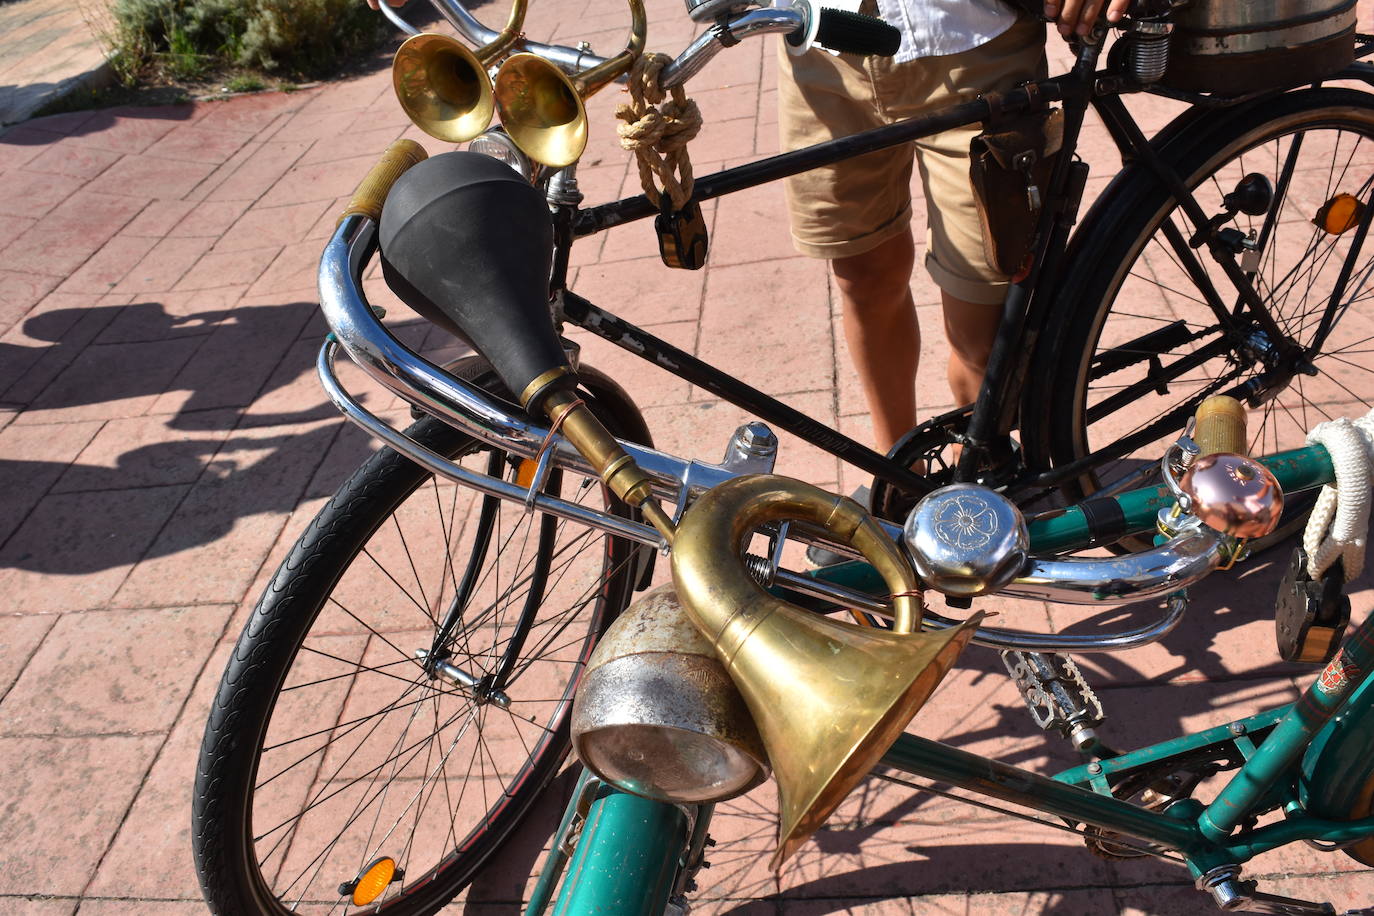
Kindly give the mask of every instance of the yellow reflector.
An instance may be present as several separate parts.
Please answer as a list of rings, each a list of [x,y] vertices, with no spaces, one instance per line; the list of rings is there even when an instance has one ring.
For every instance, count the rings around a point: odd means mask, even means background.
[[[1364,211],[1364,205],[1359,199],[1347,193],[1341,193],[1329,199],[1318,211],[1313,221],[1318,227],[1329,234],[1336,235],[1346,232],[1357,225]]]
[[[352,903],[357,906],[363,906],[372,903],[381,895],[392,881],[396,871],[396,862],[388,857],[381,857],[369,865],[360,875],[352,892]]]
[[[516,481],[518,485],[528,488],[533,484],[537,466],[537,462],[532,459],[523,459],[518,466]]]

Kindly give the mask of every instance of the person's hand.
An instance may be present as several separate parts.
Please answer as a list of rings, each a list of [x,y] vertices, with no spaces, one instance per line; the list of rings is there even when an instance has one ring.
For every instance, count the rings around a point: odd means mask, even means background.
[[[405,4],[406,0],[387,0],[388,4],[393,7],[398,8]],[[374,10],[379,10],[379,4],[378,0],[367,0],[369,6]]]
[[[1060,33],[1066,38],[1076,31],[1080,35],[1087,35],[1104,5],[1104,0],[1045,0],[1044,15],[1051,20],[1057,20]],[[1119,21],[1129,9],[1131,0],[1106,0],[1106,17],[1108,22],[1113,24]],[[368,0],[374,4],[377,0]]]

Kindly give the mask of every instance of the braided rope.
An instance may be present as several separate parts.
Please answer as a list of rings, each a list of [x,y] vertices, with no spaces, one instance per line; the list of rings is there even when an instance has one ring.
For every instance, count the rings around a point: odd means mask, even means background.
[[[649,200],[657,206],[665,192],[676,209],[681,210],[692,196],[693,174],[686,146],[698,133],[702,125],[702,118],[695,101],[687,98],[681,87],[673,87],[670,99],[658,83],[659,73],[672,58],[660,52],[650,52],[638,57],[629,77],[630,103],[617,106],[616,117],[625,122],[617,127],[622,147],[636,154],[641,184]]]
[[[1307,437],[1309,443],[1320,443],[1326,447],[1335,470],[1336,484],[1324,486],[1309,519],[1303,538],[1303,547],[1308,557],[1308,574],[1314,579],[1320,578],[1338,557],[1342,560],[1346,581],[1356,578],[1363,569],[1365,554],[1365,539],[1370,517],[1370,478],[1374,463],[1374,410],[1369,415],[1353,420],[1342,418],[1318,424]]]

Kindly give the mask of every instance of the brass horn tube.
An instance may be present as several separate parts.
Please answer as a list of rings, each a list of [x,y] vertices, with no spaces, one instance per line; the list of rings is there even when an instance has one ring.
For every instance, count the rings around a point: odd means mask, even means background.
[[[431,136],[450,142],[460,142],[476,136],[489,126],[495,109],[491,80],[486,71],[491,64],[505,55],[520,41],[528,0],[513,0],[507,24],[489,43],[473,51],[454,38],[436,33],[422,33],[407,39],[396,52],[392,66],[394,93],[410,120]]]
[[[567,166],[581,155],[587,140],[586,98],[631,68],[644,49],[647,30],[647,18],[642,0],[628,0],[632,18],[630,39],[625,49],[615,57],[570,76],[553,63],[535,54],[523,53],[512,55],[502,65],[494,80],[495,104],[500,113],[502,125],[514,143],[534,161],[556,168]]]

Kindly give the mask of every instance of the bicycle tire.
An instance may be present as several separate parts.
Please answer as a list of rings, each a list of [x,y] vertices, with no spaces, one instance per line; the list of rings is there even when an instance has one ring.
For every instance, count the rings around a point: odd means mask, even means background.
[[[1205,395],[1233,391],[1265,370],[1266,340],[1250,321],[1251,336],[1225,336],[1164,236],[1167,225],[1186,226],[1168,192],[1141,166],[1132,166],[1113,183],[1075,237],[1068,259],[1070,269],[1060,289],[1032,378],[1042,380],[1022,405],[1022,433],[1058,467],[1137,436],[1145,438],[1119,459],[1103,462],[1061,486],[1066,501],[1075,502],[1097,493],[1159,482],[1150,472]],[[1235,111],[1192,121],[1187,130],[1173,131],[1160,150],[1211,217],[1242,176],[1258,170],[1276,184],[1270,211],[1278,216],[1260,255],[1257,273],[1260,295],[1284,333],[1301,344],[1317,376],[1295,375],[1284,385],[1273,384],[1256,422],[1251,412],[1251,453],[1265,454],[1302,445],[1306,430],[1333,414],[1324,408],[1352,400],[1369,407],[1374,393],[1374,368],[1363,355],[1370,341],[1369,304],[1374,246],[1368,238],[1357,254],[1349,244],[1357,232],[1327,235],[1310,222],[1319,204],[1344,191],[1367,201],[1374,178],[1374,96],[1345,88],[1311,88],[1268,98]],[[1330,299],[1339,263],[1354,254],[1352,274],[1334,314],[1337,322],[1324,346],[1313,347],[1318,304]],[[1201,251],[1198,258],[1228,307],[1237,300],[1216,262]],[[1295,499],[1269,544],[1294,530],[1310,507],[1310,500]],[[1240,214],[1228,225],[1263,233],[1266,217]],[[1299,136],[1291,180],[1285,189],[1278,181]],[[1118,545],[1131,551],[1148,547],[1146,540],[1134,537]],[[1306,237],[1298,250],[1282,241]]]
[[[207,725],[198,768],[193,815],[193,845],[202,887],[213,912],[238,916],[294,912],[429,914],[458,894],[523,817],[564,762],[570,746],[569,719],[573,688],[597,638],[632,595],[640,547],[504,502],[485,531],[459,508],[469,493],[476,508],[483,498],[439,480],[404,456],[384,447],[364,464],[316,516],[276,573],[234,648]],[[477,704],[470,690],[427,676],[412,650],[431,648],[440,611],[467,580],[478,583],[449,644],[454,663],[476,678],[490,673],[512,637],[519,608],[539,607],[506,687],[508,711],[493,701]],[[513,459],[428,416],[406,432],[439,454],[520,471]],[[345,885],[380,855],[394,858],[405,872],[374,901],[361,907],[345,900]],[[615,433],[642,441],[648,437],[636,410],[607,396],[609,381],[585,370],[603,385],[582,395]],[[545,490],[608,499],[604,487],[554,472]],[[437,523],[420,520],[419,509],[435,511]],[[524,533],[513,562],[501,566]]]

